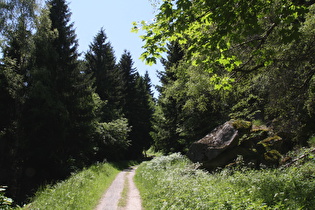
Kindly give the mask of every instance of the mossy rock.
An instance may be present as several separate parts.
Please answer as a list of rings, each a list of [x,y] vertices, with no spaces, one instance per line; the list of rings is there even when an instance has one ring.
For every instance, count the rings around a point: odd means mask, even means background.
[[[276,135],[275,136],[269,137],[259,142],[258,144],[263,145],[267,151],[274,149],[279,150],[281,149],[281,147],[283,140],[282,138]]]
[[[251,136],[256,137],[258,137],[255,139],[260,139],[260,141],[267,138],[269,135],[270,130],[268,129],[252,129],[250,132]]]
[[[246,163],[255,163],[255,167],[259,167],[260,163],[273,166],[278,165],[282,155],[280,154],[282,143],[282,138],[274,134],[271,128],[267,128],[265,125],[257,126],[253,126],[252,122],[243,120],[231,120],[219,126],[213,130],[207,135],[201,139],[195,142],[191,145],[187,154],[190,160],[202,163],[203,168],[210,170],[227,165],[236,159],[239,155],[243,157]]]
[[[270,127],[269,129],[266,125],[258,125],[260,126],[256,125],[253,124],[252,127],[251,132],[257,132],[262,131],[269,132],[270,131]]]
[[[241,136],[239,142],[239,146],[246,148],[251,148],[256,147],[257,143],[258,143],[267,138],[268,138],[268,132],[270,131],[264,130],[252,130],[248,133],[246,133]]]
[[[241,120],[232,120],[232,125],[235,129],[240,130],[250,130],[252,125],[253,124],[249,121]]]
[[[271,150],[265,153],[264,154],[264,160],[265,160],[267,164],[277,165],[279,164],[282,157],[282,155],[278,152],[280,151],[275,150]]]

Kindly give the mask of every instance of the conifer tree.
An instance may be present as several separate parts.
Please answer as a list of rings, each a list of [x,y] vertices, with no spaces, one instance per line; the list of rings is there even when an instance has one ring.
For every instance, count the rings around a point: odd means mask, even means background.
[[[151,130],[151,121],[153,109],[152,106],[152,95],[150,91],[150,81],[147,74],[145,79],[139,75],[139,74],[133,66],[133,61],[130,52],[125,51],[120,60],[118,65],[120,73],[121,84],[123,91],[124,100],[121,104],[125,117],[127,118],[132,130],[131,129],[130,135],[131,145],[128,149],[127,157],[131,159],[135,159],[141,157],[144,149],[148,149],[151,143],[151,138],[149,134]]]
[[[139,113],[138,116],[137,122],[139,127],[139,132],[138,136],[141,140],[142,147],[144,151],[148,150],[153,143],[153,140],[151,135],[150,135],[153,130],[153,126],[152,123],[153,121],[154,105],[155,107],[153,95],[151,88],[152,87],[151,80],[147,71],[144,76],[137,75],[136,80],[136,103],[138,106],[137,112]]]
[[[76,167],[81,167],[88,163],[89,159],[92,155],[93,142],[91,142],[95,127],[94,104],[92,96],[93,93],[92,82],[89,75],[80,71],[78,59],[76,34],[73,28],[73,24],[69,23],[71,14],[64,0],[52,0],[48,2],[49,10],[43,15],[38,27],[35,41],[34,60],[31,76],[29,97],[27,101],[24,123],[29,146],[37,144],[36,148],[30,148],[27,161],[29,165],[37,171],[36,177],[37,181],[57,179],[67,176],[72,169]]]
[[[120,89],[122,93],[122,99],[120,102],[120,106],[123,107],[123,112],[127,117],[131,115],[130,114],[131,110],[127,108],[130,107],[133,102],[133,101],[135,94],[135,86],[136,74],[137,72],[135,68],[133,67],[134,63],[131,56],[130,52],[129,52],[125,50],[123,54],[120,59],[119,63],[118,64],[119,74],[120,82],[119,80],[120,85]]]
[[[27,96],[29,76],[30,60],[30,55],[29,51],[33,49],[33,40],[32,33],[35,17],[34,13],[36,6],[33,0],[25,1],[13,1],[1,2],[0,8],[2,25],[0,27],[0,37],[2,46],[1,52],[3,57],[0,63],[0,99],[1,103],[0,108],[0,170],[0,182],[12,186],[9,190],[10,194],[14,195],[13,197],[18,200],[20,199],[20,180],[24,173],[23,169],[25,137],[23,131],[22,119],[25,100]]]
[[[44,179],[51,180],[58,177],[60,166],[60,161],[64,161],[66,158],[62,148],[62,143],[66,141],[66,133],[68,118],[67,110],[61,99],[59,90],[56,87],[57,68],[55,63],[58,56],[52,41],[58,38],[58,32],[52,30],[51,21],[49,15],[49,10],[44,10],[39,20],[34,40],[35,44],[35,48],[33,52],[33,64],[31,72],[31,79],[29,82],[29,96],[25,105],[25,111],[23,121],[27,142],[25,164],[37,173],[23,181],[33,185],[40,184]]]
[[[129,139],[131,140],[131,144],[128,150],[127,158],[137,158],[142,151],[139,144],[136,133],[137,133],[137,125],[135,128],[136,118],[136,111],[135,113],[136,101],[135,102],[136,92],[135,86],[136,78],[136,70],[133,66],[133,61],[130,52],[125,50],[119,61],[118,66],[119,75],[120,81],[120,88],[123,96],[120,102],[120,106],[122,107],[122,111],[125,117],[127,118],[132,130],[129,135]]]
[[[101,122],[109,122],[116,119],[120,117],[119,103],[120,97],[120,92],[118,86],[118,78],[116,64],[116,60],[114,55],[114,51],[110,43],[111,42],[107,42],[107,37],[103,28],[102,28],[94,38],[93,42],[90,44],[89,49],[85,56],[86,61],[87,65],[87,72],[92,73],[95,80],[95,85],[96,92],[100,97],[101,101],[106,101],[106,105],[102,109]]]
[[[172,96],[167,96],[164,91],[173,83],[177,80],[176,72],[176,68],[184,56],[184,53],[177,42],[173,42],[168,45],[168,50],[166,59],[162,59],[162,63],[164,67],[164,71],[160,71],[159,74],[161,84],[158,88],[160,95],[158,100],[157,105],[158,106],[154,115],[155,126],[154,127],[154,131],[152,134],[155,144],[155,149],[164,151],[166,153],[178,151],[182,149],[178,143],[180,138],[177,127],[179,123],[179,117],[180,111],[182,104],[178,104],[178,100]]]
[[[89,143],[90,136],[94,126],[93,122],[95,117],[93,113],[94,106],[92,98],[93,90],[91,86],[92,82],[89,75],[80,71],[78,60],[79,55],[77,51],[78,42],[77,41],[75,31],[73,28],[73,23],[70,23],[71,14],[65,1],[63,0],[52,0],[48,3],[51,5],[50,12],[50,17],[52,25],[52,30],[58,30],[58,37],[53,40],[53,45],[56,55],[54,63],[50,63],[49,65],[53,64],[55,75],[55,87],[58,92],[58,96],[66,109],[67,119],[63,122],[69,123],[66,127],[66,135],[67,141],[65,147],[65,152],[68,154],[69,162],[71,158],[78,159],[76,164],[80,164],[80,161],[84,162],[86,154],[90,144]]]

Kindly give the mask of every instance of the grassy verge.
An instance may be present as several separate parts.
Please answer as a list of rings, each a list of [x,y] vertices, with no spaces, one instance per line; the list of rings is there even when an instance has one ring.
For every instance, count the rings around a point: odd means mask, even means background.
[[[169,155],[156,158],[151,161],[142,163],[139,167],[135,178],[136,184],[140,191],[144,208],[152,210],[155,209],[232,209],[312,209],[315,205],[314,192],[315,194],[315,161],[312,157],[305,163],[284,169],[269,169],[255,170],[243,168],[222,170],[211,174],[204,171],[195,169],[195,165],[184,157],[178,154]]]
[[[47,186],[41,190],[37,192],[31,203],[23,208],[24,210],[33,209],[58,210],[71,209],[75,209],[90,210],[95,208],[104,192],[110,185],[120,170],[134,164],[129,162],[128,163],[123,163],[113,164],[107,163],[94,165],[78,173],[73,175],[68,179],[57,184],[52,186]]]

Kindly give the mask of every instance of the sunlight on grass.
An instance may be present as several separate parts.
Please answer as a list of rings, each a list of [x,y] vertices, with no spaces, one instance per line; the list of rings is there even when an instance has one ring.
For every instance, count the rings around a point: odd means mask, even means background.
[[[142,163],[138,169],[135,178],[136,184],[140,191],[143,202],[144,208],[149,210],[158,209],[174,209],[178,210],[183,209],[312,209],[315,204],[313,197],[315,192],[315,160],[313,159],[304,164],[284,169],[270,169],[254,170],[246,168],[230,169],[226,169],[211,173],[196,169],[196,165],[193,164],[183,156],[179,154],[173,154],[169,156],[164,156],[156,158],[151,161]]]
[[[72,176],[68,179],[53,186],[48,186],[36,193],[36,195],[32,203],[24,207],[23,209],[38,209],[53,210],[76,209],[89,210],[93,209],[98,203],[101,197],[104,192],[110,185],[118,173],[120,171],[112,164],[106,163],[104,164],[97,164]]]

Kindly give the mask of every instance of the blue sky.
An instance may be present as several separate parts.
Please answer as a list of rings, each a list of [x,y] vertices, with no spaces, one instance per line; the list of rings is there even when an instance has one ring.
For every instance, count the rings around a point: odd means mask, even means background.
[[[156,70],[163,70],[163,67],[159,64],[151,66],[145,65],[139,58],[142,52],[143,52],[141,39],[139,38],[140,34],[131,33],[132,22],[145,20],[146,21],[151,21],[154,17],[154,9],[149,0],[91,0],[87,1],[81,0],[73,0],[69,2],[69,7],[72,13],[71,20],[74,24],[79,42],[79,52],[86,52],[90,43],[102,27],[105,29],[106,34],[114,49],[117,61],[119,60],[124,50],[128,50],[131,54],[138,72],[142,75],[148,70],[151,80],[154,85],[158,84],[159,80],[156,76]]]

